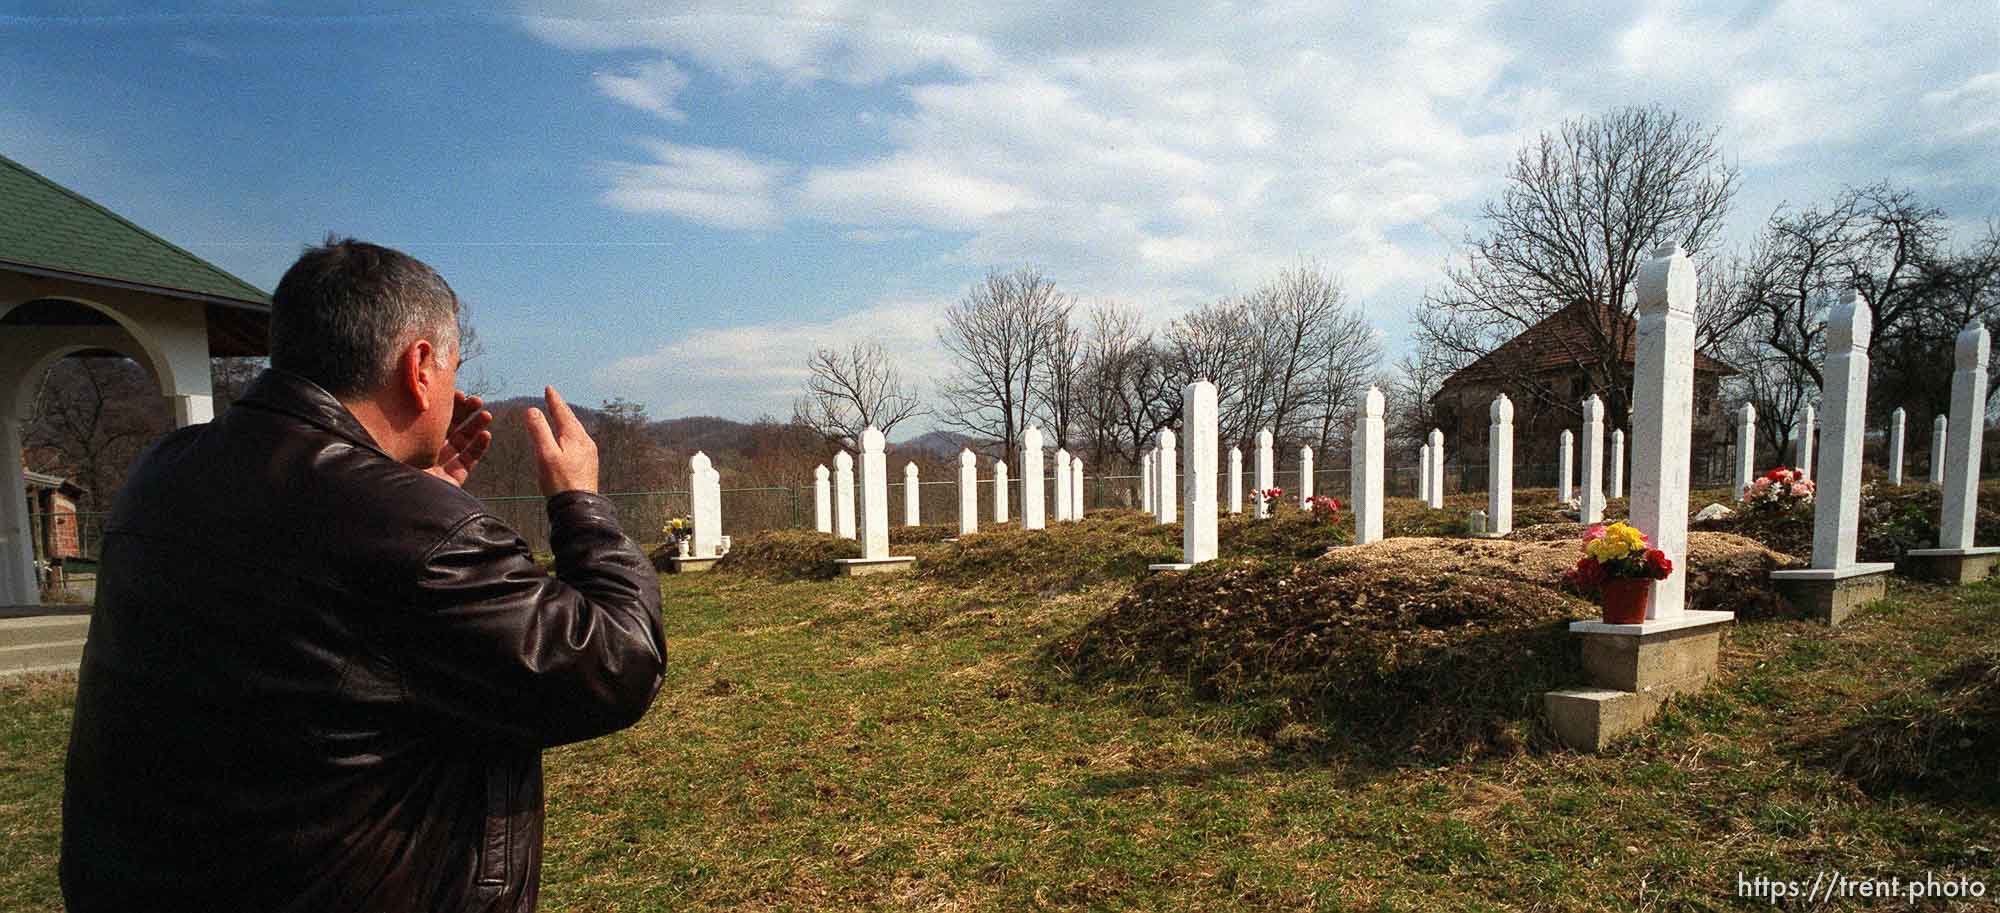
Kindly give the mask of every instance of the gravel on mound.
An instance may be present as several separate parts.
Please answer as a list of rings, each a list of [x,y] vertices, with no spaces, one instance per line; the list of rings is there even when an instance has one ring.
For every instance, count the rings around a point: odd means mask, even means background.
[[[1583,675],[1564,623],[1597,614],[1593,605],[1565,592],[1503,576],[1485,576],[1418,563],[1354,566],[1327,559],[1304,563],[1226,558],[1189,573],[1151,577],[1098,618],[1051,648],[1051,660],[1080,679],[1134,679],[1152,675],[1193,682],[1199,696],[1266,707],[1254,728],[1259,736],[1293,742],[1299,730],[1339,733],[1339,741],[1395,752],[1461,757],[1520,747],[1538,717],[1541,692],[1576,683]]]
[[[1108,580],[1144,576],[1148,565],[1179,560],[1181,528],[1178,524],[1158,525],[1150,514],[1136,511],[1106,510],[1090,512],[1084,521],[1050,522],[1044,531],[1024,531],[1015,526],[983,528],[916,566],[915,575],[924,579],[965,586],[1002,587],[1028,593],[1053,594],[1079,590]]]
[[[1556,589],[1566,589],[1561,577],[1579,558],[1583,524],[1554,524],[1515,530],[1516,538],[1493,540],[1430,538],[1390,538],[1364,547],[1336,549],[1321,560],[1343,570],[1374,569],[1414,566],[1449,568],[1464,574],[1498,577]],[[1797,558],[1768,548],[1754,540],[1726,533],[1690,532],[1686,566],[1688,608],[1731,611],[1748,618],[1791,614],[1769,582],[1770,571],[1802,565]]]
[[[769,530],[734,539],[730,551],[718,560],[710,572],[734,573],[781,579],[830,579],[838,574],[837,559],[862,557],[862,549],[858,542],[819,532],[803,530]]]

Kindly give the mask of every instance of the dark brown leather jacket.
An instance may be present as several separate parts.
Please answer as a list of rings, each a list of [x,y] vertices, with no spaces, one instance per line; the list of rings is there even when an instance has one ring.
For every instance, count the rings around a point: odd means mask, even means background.
[[[557,575],[539,569],[523,539],[462,490],[389,458],[339,401],[305,378],[271,370],[217,421],[169,433],[137,461],[108,518],[94,615],[82,662],[67,765],[60,874],[69,911],[522,911],[536,908],[543,825],[541,749],[606,734],[639,721],[657,692],[665,669],[658,580],[646,556],[621,532],[611,503],[596,494],[568,491],[547,500]]]

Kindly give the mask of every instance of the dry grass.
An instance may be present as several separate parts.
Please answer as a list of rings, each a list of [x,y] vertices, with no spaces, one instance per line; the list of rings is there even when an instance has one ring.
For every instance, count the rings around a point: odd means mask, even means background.
[[[1082,682],[1050,664],[1051,644],[1073,637],[1121,603],[1141,578],[1111,569],[1062,576],[1063,561],[1132,560],[1176,541],[1158,529],[1111,534],[1123,521],[1111,514],[1041,538],[1056,555],[1019,553],[1051,587],[971,572],[815,582],[723,573],[663,577],[671,668],[654,710],[627,732],[549,752],[545,909],[608,911],[695,910],[1715,910],[1736,908],[1735,873],[1810,879],[1816,871],[2000,879],[1993,780],[1934,791],[1863,779],[1826,761],[1826,738],[1872,721],[1912,688],[1962,696],[1953,671],[1987,654],[2000,632],[2000,588],[1893,584],[1892,598],[1833,630],[1787,618],[1744,621],[1726,637],[1722,678],[1708,692],[1675,701],[1646,733],[1599,757],[1540,750],[1530,737],[1517,751],[1479,733],[1480,750],[1460,759],[1440,729],[1432,756],[1393,749],[1370,728],[1300,724],[1259,735],[1269,703],[1202,693],[1183,671]],[[54,911],[61,766],[74,678],[0,684],[0,910]],[[1504,629],[1537,610],[1507,604],[1515,586],[1553,592],[1495,571],[1467,585],[1494,587],[1482,607],[1452,589],[1402,594],[1407,627],[1459,618],[1408,635],[1414,651],[1437,649],[1454,623]],[[1496,649],[1487,664],[1525,670],[1570,660]],[[1950,775],[1959,755],[1931,755],[1923,779]],[[912,545],[920,560],[944,562],[949,545]],[[1395,623],[1398,614],[1359,612],[1349,622]],[[1423,695],[1412,689],[1407,715],[1421,717]],[[1247,564],[1274,568],[1287,562],[1265,553]],[[1397,705],[1373,710],[1396,727]]]

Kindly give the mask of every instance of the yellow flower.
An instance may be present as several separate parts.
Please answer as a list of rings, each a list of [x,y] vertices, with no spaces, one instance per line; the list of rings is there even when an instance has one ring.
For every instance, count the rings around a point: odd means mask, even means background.
[[[1586,553],[1600,562],[1613,561],[1643,553],[1646,547],[1644,536],[1635,528],[1622,522],[1607,526],[1602,537],[1586,544]]]

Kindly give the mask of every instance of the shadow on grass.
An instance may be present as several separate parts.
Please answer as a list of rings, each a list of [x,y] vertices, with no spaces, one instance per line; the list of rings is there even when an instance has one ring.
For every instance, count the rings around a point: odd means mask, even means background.
[[[1898,795],[1939,805],[2000,809],[2000,648],[1990,648],[1924,683],[1898,690],[1868,706],[1859,719],[1826,735],[1806,741],[1800,749],[1805,761],[1848,778],[1872,795]]]

